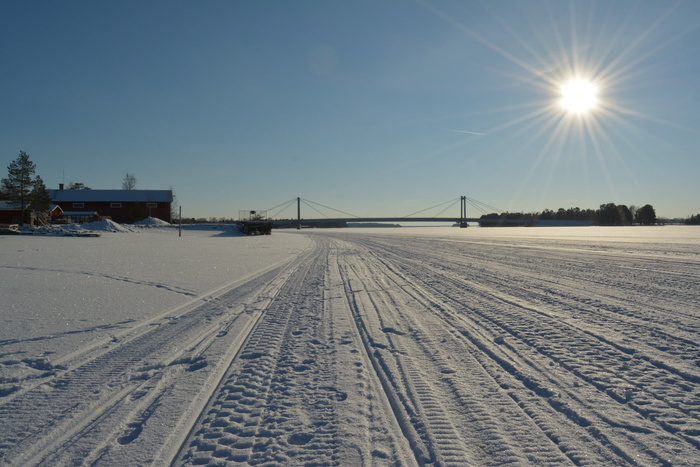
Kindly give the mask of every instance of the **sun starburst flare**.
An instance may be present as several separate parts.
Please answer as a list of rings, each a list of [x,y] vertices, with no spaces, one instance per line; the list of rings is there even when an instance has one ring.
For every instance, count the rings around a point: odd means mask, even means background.
[[[588,80],[580,78],[576,78],[561,85],[561,95],[560,106],[567,112],[575,114],[586,114],[595,109],[598,104],[598,86],[594,83]]]

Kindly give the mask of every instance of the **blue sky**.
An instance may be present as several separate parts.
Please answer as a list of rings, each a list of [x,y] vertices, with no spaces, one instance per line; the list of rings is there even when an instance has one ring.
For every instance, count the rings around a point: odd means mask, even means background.
[[[268,209],[299,196],[358,216],[403,216],[465,195],[504,210],[529,212],[562,207],[596,208],[604,202],[641,206],[650,202],[661,216],[683,217],[700,212],[700,111],[700,2],[626,1],[362,1],[119,1],[48,1],[4,2],[0,7],[0,64],[0,151],[3,170],[23,150],[28,152],[49,189],[61,183],[81,182],[93,188],[120,188],[125,172],[136,174],[138,189],[173,189],[186,217],[237,217],[239,210]],[[559,107],[559,85],[576,75],[593,81],[599,88],[598,106],[585,115],[571,115]]]

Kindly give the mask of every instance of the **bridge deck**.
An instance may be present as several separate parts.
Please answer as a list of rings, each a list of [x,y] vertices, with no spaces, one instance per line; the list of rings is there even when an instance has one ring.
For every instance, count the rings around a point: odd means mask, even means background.
[[[453,217],[375,217],[369,218],[335,218],[313,219],[304,219],[298,220],[294,219],[284,220],[273,220],[273,225],[296,225],[300,222],[305,225],[314,224],[331,224],[354,223],[383,223],[387,222],[398,223],[427,222],[436,223],[451,223],[458,224],[462,222],[499,225],[507,224],[518,225],[525,225],[531,222],[531,219],[492,219],[466,218],[462,219]]]
[[[438,218],[434,217],[430,218],[408,217],[378,217],[374,218],[334,218],[312,219],[301,219],[301,222],[306,223],[319,223],[336,222],[359,223],[370,223],[393,222],[399,223],[416,222],[440,222],[459,223],[461,219],[453,217],[442,217]],[[479,218],[466,218],[466,222],[479,222]],[[297,220],[285,220],[283,221],[277,220],[273,222],[285,223],[290,222],[297,222]]]

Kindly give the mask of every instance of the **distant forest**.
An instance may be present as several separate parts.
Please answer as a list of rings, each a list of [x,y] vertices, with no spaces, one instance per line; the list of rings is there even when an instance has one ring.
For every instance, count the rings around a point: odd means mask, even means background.
[[[621,205],[613,203],[601,204],[600,209],[560,208],[556,211],[546,209],[540,213],[496,213],[486,214],[481,216],[482,225],[534,225],[539,221],[584,221],[603,226],[620,226],[637,224],[642,225],[653,225],[666,223],[666,219],[658,219],[653,205],[647,204],[641,207]],[[700,225],[700,214],[689,217],[684,224]]]
[[[690,225],[700,225],[700,214],[695,214],[697,215],[694,215],[685,220],[685,224]]]

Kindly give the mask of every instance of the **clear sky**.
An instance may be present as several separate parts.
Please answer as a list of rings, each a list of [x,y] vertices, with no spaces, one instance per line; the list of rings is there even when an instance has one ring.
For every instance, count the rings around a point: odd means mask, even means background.
[[[239,210],[268,209],[299,196],[358,216],[403,216],[465,195],[504,210],[529,212],[562,207],[596,208],[602,203],[655,206],[658,216],[683,217],[700,212],[700,2],[523,0],[445,1],[213,1],[70,1],[29,1],[0,3],[0,162],[2,171],[24,149],[49,188],[77,181],[96,189],[118,189],[126,172],[136,174],[138,189],[173,189],[186,217],[237,217]],[[589,80],[597,90],[597,104],[587,113],[570,113],[560,106],[560,85],[574,78]]]

